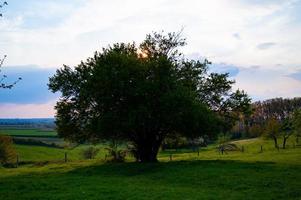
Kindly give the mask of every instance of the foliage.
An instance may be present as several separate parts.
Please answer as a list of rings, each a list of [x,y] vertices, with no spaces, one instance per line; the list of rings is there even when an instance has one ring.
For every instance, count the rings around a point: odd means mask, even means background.
[[[111,140],[109,144],[109,147],[104,148],[108,151],[110,158],[111,156],[111,160],[109,161],[116,162],[123,162],[125,161],[126,153],[127,155],[127,150],[123,149],[118,149],[118,148],[121,144],[121,142],[116,140]]]
[[[217,146],[218,151],[222,153],[223,154],[227,152],[228,151],[239,151],[239,149],[237,145],[233,143],[230,142],[231,137],[229,136],[231,135],[225,134],[220,134],[218,137],[218,148]]]
[[[3,7],[8,5],[8,4],[5,0],[4,2],[0,1],[0,9],[3,8]],[[0,17],[4,16],[3,15],[0,11]]]
[[[227,143],[231,140],[231,138],[229,134],[227,134],[222,133],[218,135],[218,139],[217,142],[219,145]]]
[[[259,101],[252,104],[253,113],[248,120],[249,129],[248,134],[251,137],[260,134],[260,129],[266,128],[267,124],[269,124],[269,121],[277,120],[280,125],[279,133],[275,134],[276,138],[281,136],[283,140],[283,144],[281,145],[285,148],[287,138],[294,134],[298,138],[300,134],[301,130],[301,116],[300,112],[301,104],[301,98],[296,97],[291,99],[276,98],[263,101]],[[265,136],[270,135],[265,132]],[[261,132],[264,133],[264,131]]]
[[[89,147],[87,148],[82,151],[82,155],[84,159],[94,159],[97,155],[99,151],[99,149],[94,147]]]
[[[174,134],[170,136],[168,136],[166,137],[163,142],[162,147],[163,151],[165,149],[176,149],[186,147],[188,147],[188,142],[187,138],[184,137],[179,134]]]
[[[281,130],[280,135],[281,135],[283,139],[283,143],[282,148],[285,149],[286,147],[286,143],[288,139],[292,134],[293,136],[294,131],[293,128],[293,124],[292,119],[288,118],[284,120],[281,125]]]
[[[279,121],[273,118],[272,118],[268,120],[265,126],[264,131],[264,135],[265,137],[273,139],[275,148],[279,148],[278,143],[278,137],[280,136],[281,130],[281,126],[280,122],[277,122]]]
[[[283,121],[289,117],[291,117],[295,111],[301,108],[301,98],[299,97],[298,97],[290,99],[276,98],[263,101],[259,101],[252,104],[253,112],[252,116],[249,121],[251,125],[255,124],[259,124],[263,125],[266,121],[272,118],[277,119],[282,122]]]
[[[12,138],[8,136],[0,135],[0,165],[2,165],[11,164],[15,162],[16,156],[16,152],[13,146],[13,142]]]
[[[297,109],[297,111],[296,109],[293,115],[292,124],[295,134],[296,138],[296,142],[298,143],[299,141],[299,137],[301,137],[301,109]]]
[[[37,146],[41,146],[57,148],[63,148],[63,146],[61,146],[52,141],[53,142],[46,142],[38,139],[26,138],[18,137],[20,138],[14,138],[13,140],[14,144],[28,145]]]
[[[264,129],[261,125],[257,124],[254,124],[254,125],[250,127],[248,133],[248,137],[253,138],[259,137],[260,136],[264,133]]]
[[[61,92],[62,97],[55,107],[57,111],[56,120],[58,134],[66,139],[80,143],[88,140],[94,142],[104,139],[115,139],[129,141],[135,149],[136,160],[141,162],[156,161],[159,149],[164,139],[169,135],[178,133],[189,138],[196,138],[206,134],[211,137],[222,128],[227,131],[240,114],[248,111],[250,100],[243,91],[230,92],[234,81],[228,80],[229,74],[208,73],[208,60],[202,61],[186,60],[177,49],[185,44],[185,40],[178,33],[170,33],[166,35],[159,33],[148,34],[144,41],[138,47],[134,44],[115,44],[95,53],[94,57],[88,59],[73,69],[67,66],[57,70],[56,74],[50,78],[49,87],[52,92]]]

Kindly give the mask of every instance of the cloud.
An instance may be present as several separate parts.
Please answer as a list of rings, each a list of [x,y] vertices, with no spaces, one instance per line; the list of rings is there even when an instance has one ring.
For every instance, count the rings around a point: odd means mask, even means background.
[[[301,81],[301,70],[298,71],[290,74],[287,76],[290,77],[296,80]]]
[[[240,68],[240,73],[235,77],[236,81],[236,87],[245,90],[253,99],[253,101],[266,99],[278,97],[284,97],[288,98],[300,96],[301,92],[301,82],[291,77],[287,76],[288,71],[282,68],[267,69],[262,66],[258,66],[254,67]]]
[[[1,110],[0,114],[0,118],[46,118],[53,117],[55,114],[54,108],[55,102],[54,101],[41,104],[0,104],[0,110]]]
[[[146,34],[152,31],[177,31],[184,27],[183,36],[187,38],[188,45],[180,49],[190,58],[197,59],[207,58],[214,63],[211,70],[222,73],[227,72],[237,80],[236,87],[244,89],[256,99],[261,99],[278,96],[291,97],[300,94],[300,76],[295,66],[301,66],[300,54],[301,50],[300,36],[301,32],[300,0],[206,0],[202,1],[162,0],[155,0],[150,4],[142,3],[138,0],[118,0],[110,1],[88,0],[74,0],[71,4],[69,0],[29,0],[21,3],[17,0],[10,0],[10,5],[4,9],[5,17],[0,20],[0,55],[8,54],[8,58],[4,64],[11,66],[23,66],[18,68],[4,67],[4,72],[8,74],[11,81],[20,76],[24,79],[12,90],[0,91],[0,103],[8,103],[16,105],[44,105],[58,97],[47,90],[48,76],[54,73],[55,69],[65,64],[73,66],[93,55],[94,51],[98,50],[114,42],[140,42]],[[33,67],[32,64],[46,68],[44,69]]]
[[[235,33],[234,32],[233,37],[239,40],[241,39],[241,37],[239,33]]]
[[[183,49],[186,54],[197,51],[214,62],[223,62],[246,66],[253,64],[267,66],[272,66],[278,63],[294,65],[300,62],[297,53],[288,52],[300,52],[301,46],[298,42],[301,34],[301,27],[291,23],[295,17],[291,14],[301,2],[293,0],[281,1],[264,1],[263,3],[244,0],[240,1],[220,0],[193,1],[169,0],[160,1],[156,0],[151,4],[144,4],[137,0],[128,0],[122,1],[106,1],[92,0],[88,1],[78,0],[71,4],[68,0],[58,1],[46,0],[42,2],[32,0],[28,3],[20,3],[14,0],[19,6],[18,10],[11,10],[9,16],[0,22],[0,28],[5,31],[0,33],[0,43],[5,43],[0,50],[0,54],[7,53],[10,57],[7,64],[12,65],[36,64],[42,66],[61,66],[62,64],[75,65],[88,56],[92,56],[94,51],[99,50],[110,43],[124,41],[133,41],[140,42],[146,34],[154,30],[178,31],[184,26],[184,35],[188,40],[188,46]],[[270,48],[269,53],[258,52],[258,48],[254,50],[253,45],[268,40],[276,41],[282,44],[281,48]],[[238,39],[241,35],[245,36],[239,40]],[[25,9],[24,13],[19,11]]]
[[[257,49],[263,50],[270,49],[270,48],[276,46],[274,45],[278,45],[276,43],[272,42],[264,42],[266,43],[261,43],[257,45]]]

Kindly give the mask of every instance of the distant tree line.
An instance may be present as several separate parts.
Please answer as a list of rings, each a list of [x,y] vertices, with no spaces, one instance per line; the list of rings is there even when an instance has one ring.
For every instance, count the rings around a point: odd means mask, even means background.
[[[252,104],[253,113],[252,114],[249,120],[249,124],[252,126],[254,124],[258,124],[263,125],[266,121],[270,119],[274,119],[278,120],[282,122],[286,119],[292,116],[295,111],[299,109],[301,109],[301,100],[300,96],[295,98],[290,98],[292,99],[286,98],[276,98],[263,101],[259,101]]]
[[[258,101],[252,104],[252,111],[250,115],[244,116],[243,120],[237,121],[236,126],[232,130],[232,137],[240,137],[244,136],[249,138],[262,136],[270,138],[274,140],[275,146],[277,148],[279,147],[278,140],[280,138],[282,138],[282,147],[285,148],[288,138],[293,135],[296,137],[296,143],[299,143],[299,138],[301,134],[301,97],[296,97],[294,98],[275,98],[263,101]]]

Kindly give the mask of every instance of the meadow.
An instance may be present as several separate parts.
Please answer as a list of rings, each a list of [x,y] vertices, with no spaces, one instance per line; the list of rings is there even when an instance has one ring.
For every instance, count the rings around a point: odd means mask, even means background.
[[[28,129],[26,129],[10,128],[0,127],[0,134],[2,134],[19,137],[56,137],[57,135],[57,134],[54,130],[36,129],[32,128]]]
[[[149,163],[143,164],[133,162],[133,157],[128,157],[126,163],[109,163],[104,161],[106,152],[103,145],[97,146],[102,149],[95,160],[82,160],[81,151],[88,146],[84,145],[73,149],[63,149],[22,145],[16,145],[21,162],[26,161],[17,168],[9,169],[0,168],[0,199],[83,199],[301,199],[301,148],[293,146],[290,140],[288,149],[275,150],[272,141],[257,139],[234,141],[240,147],[244,146],[244,152],[232,152],[222,155],[216,150],[216,145],[211,145],[200,150],[199,154],[190,150],[170,150],[159,153],[159,163]],[[64,152],[68,154],[68,162],[64,163]],[[263,145],[263,152],[260,151]]]

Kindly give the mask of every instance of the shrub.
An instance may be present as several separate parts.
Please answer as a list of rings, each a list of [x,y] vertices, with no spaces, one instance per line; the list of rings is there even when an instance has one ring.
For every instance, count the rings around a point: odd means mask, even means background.
[[[9,136],[0,135],[0,165],[7,165],[11,164],[15,162],[16,158],[17,155],[14,147],[13,146],[13,141],[11,137]]]
[[[256,124],[252,126],[249,128],[249,134],[248,136],[252,138],[254,138],[258,137],[262,135],[264,131],[264,128],[259,125]]]
[[[182,137],[177,135],[172,137],[167,137],[163,142],[162,146],[162,150],[169,149],[173,149],[184,148],[189,146],[187,139],[184,137]]]
[[[84,159],[94,159],[98,153],[99,151],[99,149],[94,147],[90,147],[88,148],[83,150],[82,154]]]
[[[112,162],[123,162],[125,161],[126,153],[127,155],[127,150],[122,149],[118,149],[118,145],[119,147],[121,143],[120,141],[110,141],[109,147],[105,148],[108,152]]]
[[[231,151],[238,151],[240,150],[238,146],[236,144],[230,143],[230,136],[227,134],[220,134],[218,138],[218,142],[219,146],[217,147],[218,151],[222,153],[223,154],[224,152]]]
[[[109,157],[110,155],[112,159],[111,160],[111,161],[116,162],[124,162],[126,155],[127,151],[125,150],[117,150],[110,148],[106,148],[106,151],[107,149],[109,153]]]

